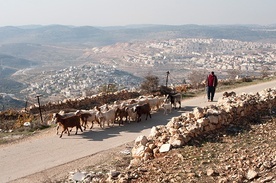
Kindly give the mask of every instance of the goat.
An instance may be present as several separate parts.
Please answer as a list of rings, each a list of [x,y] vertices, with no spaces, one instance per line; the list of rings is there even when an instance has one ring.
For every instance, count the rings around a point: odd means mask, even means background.
[[[133,121],[137,120],[137,112],[135,112],[135,106],[131,107],[127,107],[128,116],[128,120],[130,124],[131,119]]]
[[[148,98],[148,102],[151,108],[151,110],[156,110],[154,109],[158,110],[160,106],[159,97],[156,97],[152,98]]]
[[[111,108],[113,109],[109,109],[108,111],[104,111],[104,112],[100,110],[98,110],[97,115],[97,116],[99,119],[100,123],[102,123],[101,126],[102,124],[102,128],[104,128],[106,122],[109,127],[110,125],[110,121],[113,125],[114,127],[114,123],[116,118],[115,113],[115,109]]]
[[[123,121],[124,117],[126,122],[128,118],[128,108],[126,107],[122,107],[124,108],[117,108],[117,111],[116,109],[115,114],[116,118],[119,118],[119,127],[122,122],[123,125]]]
[[[53,116],[53,122],[58,123],[63,127],[63,131],[61,133],[60,138],[61,138],[63,133],[66,131],[68,132],[68,137],[70,134],[70,133],[68,129],[68,127],[76,127],[76,133],[75,133],[76,135],[79,128],[83,133],[83,131],[80,124],[80,118],[79,116],[75,116],[63,117],[59,114],[58,113],[54,113]]]
[[[75,114],[75,112],[67,112],[66,114],[66,112],[62,110],[57,114],[59,114],[64,117],[74,116]],[[60,124],[59,122],[56,128],[56,133],[58,136],[58,132],[60,125]],[[54,113],[52,119],[53,122],[54,117]],[[70,133],[72,130],[73,129],[70,129]]]
[[[167,97],[167,99],[169,99],[171,103],[174,107],[176,109],[177,102],[179,105],[179,110],[181,107],[182,94],[181,93],[177,93],[175,94],[169,94]]]
[[[101,124],[98,119],[96,115],[97,111],[95,110],[87,110],[89,111],[83,110],[77,110],[75,114],[80,117],[82,121],[82,125],[84,128],[85,131],[86,129],[88,120],[89,121],[92,123],[90,129],[92,129],[94,124],[94,122],[95,120],[98,124],[99,122],[100,127],[102,128]]]
[[[169,103],[165,103],[165,101],[161,106],[161,108],[165,109],[164,110],[164,114],[166,114],[167,116],[168,112],[171,113],[172,111],[172,106],[170,102]]]
[[[146,103],[146,104],[135,106],[135,109],[134,110],[137,114],[137,122],[141,121],[141,117],[144,113],[146,116],[146,121],[148,116],[151,118],[151,113],[150,115],[151,109],[149,103]]]

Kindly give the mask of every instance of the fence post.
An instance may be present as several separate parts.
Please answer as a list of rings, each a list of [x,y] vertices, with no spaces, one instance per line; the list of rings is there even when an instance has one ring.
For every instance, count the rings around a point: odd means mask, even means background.
[[[166,86],[167,88],[168,80],[168,75],[171,73],[168,71],[165,73],[167,74],[166,81]]]
[[[41,109],[39,97],[41,96],[37,95],[39,96],[36,96],[38,101],[39,111],[41,120],[41,124],[43,124],[43,121]]]

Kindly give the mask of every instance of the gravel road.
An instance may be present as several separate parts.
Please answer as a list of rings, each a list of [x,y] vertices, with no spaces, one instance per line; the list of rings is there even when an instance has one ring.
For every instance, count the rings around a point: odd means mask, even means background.
[[[148,135],[152,126],[161,125],[165,125],[174,116],[178,116],[184,112],[191,111],[195,106],[204,107],[213,103],[207,102],[206,95],[182,101],[182,109],[173,111],[170,115],[164,115],[162,110],[152,114],[152,118],[145,121],[145,117],[143,115],[141,123],[134,123],[126,124],[123,126],[118,126],[116,123],[114,127],[107,128],[103,130],[98,127],[94,127],[91,131],[80,132],[77,136],[73,133],[70,137],[65,134],[62,138],[55,134],[55,129],[51,129],[41,135],[23,141],[19,143],[1,146],[0,149],[0,165],[1,169],[0,174],[0,183],[19,181],[20,183],[20,178],[45,170],[94,154],[129,143],[136,139],[140,135]],[[244,92],[249,93],[255,93],[269,87],[276,87],[276,80],[231,90],[236,92],[238,95]],[[222,96],[222,92],[216,93],[214,105],[217,99]]]

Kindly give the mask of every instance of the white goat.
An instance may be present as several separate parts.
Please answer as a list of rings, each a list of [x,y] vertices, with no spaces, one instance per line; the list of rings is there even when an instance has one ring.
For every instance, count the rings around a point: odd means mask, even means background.
[[[116,118],[116,109],[114,108],[111,109],[109,109],[108,111],[103,111],[99,110],[97,113],[97,117],[98,117],[100,122],[102,126],[103,129],[105,125],[106,122],[109,127],[111,122],[114,127],[114,123]]]
[[[169,103],[165,103],[165,101],[161,106],[161,108],[165,109],[164,110],[164,114],[166,114],[167,116],[168,112],[171,113],[172,111],[172,105],[169,101]]]

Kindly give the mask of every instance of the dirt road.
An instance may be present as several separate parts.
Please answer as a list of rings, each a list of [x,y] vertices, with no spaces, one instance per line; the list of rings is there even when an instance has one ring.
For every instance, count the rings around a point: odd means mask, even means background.
[[[182,110],[174,110],[170,115],[164,115],[162,111],[153,114],[151,119],[145,120],[143,115],[142,122],[138,123],[125,124],[124,126],[115,125],[114,127],[107,128],[103,130],[97,127],[92,129],[92,131],[86,131],[77,135],[72,134],[71,136],[64,135],[61,139],[55,134],[55,129],[48,130],[47,134],[39,135],[35,138],[18,143],[0,147],[0,165],[1,169],[0,174],[0,182],[2,183],[11,181],[32,174],[84,157],[112,148],[125,144],[134,140],[140,135],[148,135],[152,126],[168,124],[166,123],[174,116],[178,116],[183,112],[191,111],[194,107],[198,106],[202,107],[213,103],[207,102],[205,95],[202,96],[182,101]],[[240,94],[243,92],[250,93],[250,92],[255,93],[269,87],[276,87],[276,80],[256,85],[230,90]],[[222,92],[216,93],[215,100],[222,96]]]

